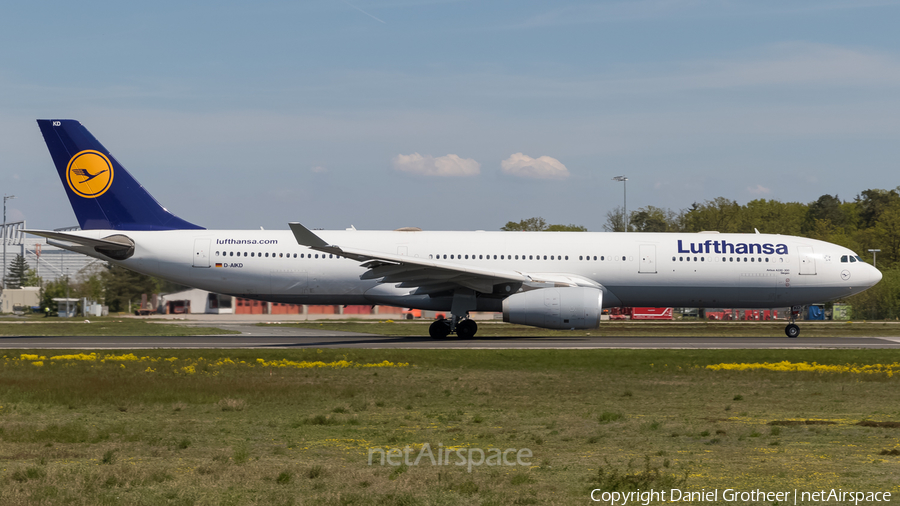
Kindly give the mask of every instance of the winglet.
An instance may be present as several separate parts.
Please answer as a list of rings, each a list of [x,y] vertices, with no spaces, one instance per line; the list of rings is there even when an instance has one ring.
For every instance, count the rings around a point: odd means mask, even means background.
[[[289,225],[299,245],[322,248],[330,245],[300,223],[292,222]]]

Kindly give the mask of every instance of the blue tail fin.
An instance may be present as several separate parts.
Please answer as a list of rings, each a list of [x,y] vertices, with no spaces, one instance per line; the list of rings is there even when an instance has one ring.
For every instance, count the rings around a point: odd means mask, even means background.
[[[79,122],[72,120],[37,120],[70,202],[82,229],[149,230],[203,229],[170,213],[155,200]]]

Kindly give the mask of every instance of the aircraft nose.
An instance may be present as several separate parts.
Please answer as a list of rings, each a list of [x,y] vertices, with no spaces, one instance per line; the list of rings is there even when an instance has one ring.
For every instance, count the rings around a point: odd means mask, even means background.
[[[869,265],[868,274],[868,282],[869,286],[873,286],[879,282],[880,282],[883,276],[882,272],[875,267]]]

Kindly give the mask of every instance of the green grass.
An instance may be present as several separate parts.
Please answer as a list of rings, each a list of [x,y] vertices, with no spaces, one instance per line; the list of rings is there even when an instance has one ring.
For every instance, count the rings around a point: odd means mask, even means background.
[[[587,336],[606,337],[785,337],[784,330],[787,322],[738,322],[624,321],[603,321],[598,328],[577,330],[552,330],[492,321],[479,321],[477,338],[500,337],[564,337],[579,338]],[[363,320],[323,321],[314,320],[302,322],[258,323],[259,326],[277,325],[281,327],[290,326],[313,329],[367,333],[391,336],[428,336],[429,321],[367,321]],[[900,337],[900,322],[825,322],[803,321],[798,323],[801,328],[801,337]]]
[[[29,318],[4,319],[0,320],[0,336],[182,336],[240,334],[236,331],[219,329],[214,327],[199,327],[176,324],[166,324],[154,323],[139,319],[112,317],[88,317],[89,323],[85,323],[85,318]]]
[[[639,488],[806,490],[898,490],[896,479],[900,463],[900,375],[767,371],[711,371],[703,366],[724,362],[813,361],[824,364],[882,364],[900,361],[900,350],[135,350],[144,361],[53,361],[50,357],[63,351],[6,352],[0,363],[0,504],[322,504],[399,505],[566,504],[588,503],[591,488],[627,490]],[[433,448],[531,449],[530,465],[465,467],[430,465],[367,465],[369,448],[419,448],[426,442]],[[394,368],[290,368],[260,365],[284,358],[293,361],[409,362],[410,366]],[[22,353],[37,354],[44,366],[19,358]],[[224,357],[236,363],[232,366],[213,366]]]

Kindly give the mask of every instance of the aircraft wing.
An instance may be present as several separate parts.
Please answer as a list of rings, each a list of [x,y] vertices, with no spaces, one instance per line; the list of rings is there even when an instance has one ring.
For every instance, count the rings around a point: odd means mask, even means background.
[[[398,255],[330,244],[299,223],[288,223],[299,245],[320,251],[359,261],[369,270],[361,275],[361,279],[377,279],[382,283],[398,283],[400,287],[417,288],[416,293],[429,294],[464,287],[483,293],[490,293],[494,291],[494,286],[507,283],[550,283],[557,286],[597,286],[595,282],[576,276],[530,274],[514,270],[477,267],[455,262]]]

